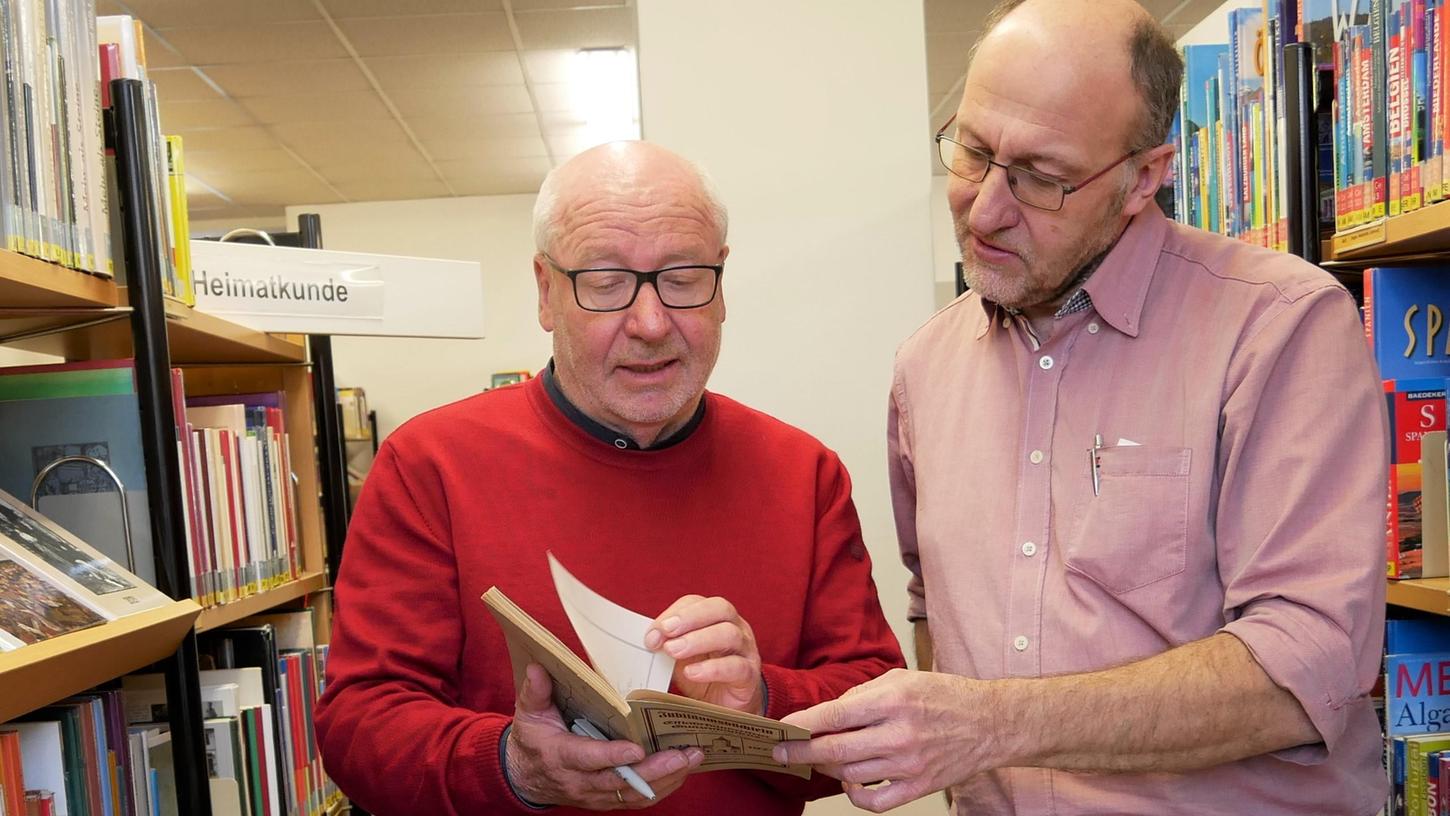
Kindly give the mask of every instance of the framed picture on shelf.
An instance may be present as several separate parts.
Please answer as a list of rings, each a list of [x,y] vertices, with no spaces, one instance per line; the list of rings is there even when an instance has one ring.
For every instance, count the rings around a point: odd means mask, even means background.
[[[518,383],[531,379],[533,375],[529,370],[512,371],[496,372],[491,375],[490,389]]]

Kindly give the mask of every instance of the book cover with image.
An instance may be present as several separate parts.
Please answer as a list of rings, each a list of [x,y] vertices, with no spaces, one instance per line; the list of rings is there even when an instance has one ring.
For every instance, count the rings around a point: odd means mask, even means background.
[[[23,646],[103,623],[106,619],[13,559],[0,553],[0,633],[0,651],[8,650],[12,640]]]

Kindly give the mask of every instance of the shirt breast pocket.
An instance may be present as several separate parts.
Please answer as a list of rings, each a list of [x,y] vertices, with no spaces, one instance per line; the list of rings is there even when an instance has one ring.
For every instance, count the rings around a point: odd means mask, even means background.
[[[1191,456],[1190,448],[1137,446],[1117,446],[1098,451],[1099,491],[1096,497],[1089,493],[1077,508],[1063,552],[1067,568],[1090,579],[1115,594],[1123,594],[1181,573],[1185,569]]]

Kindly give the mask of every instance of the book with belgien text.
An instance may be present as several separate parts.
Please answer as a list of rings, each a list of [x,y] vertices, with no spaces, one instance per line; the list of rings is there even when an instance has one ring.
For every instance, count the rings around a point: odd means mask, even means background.
[[[668,686],[673,660],[644,650],[642,643],[647,623],[626,637],[607,634],[603,639],[594,636],[617,630],[620,619],[637,615],[591,592],[550,557],[560,595],[575,630],[599,671],[595,670],[494,585],[481,597],[504,631],[518,689],[523,687],[526,665],[538,662],[552,678],[554,701],[567,724],[578,718],[586,719],[611,738],[632,741],[651,754],[666,749],[700,748],[706,757],[695,772],[732,769],[772,771],[808,778],[809,765],[784,765],[773,760],[771,751],[780,741],[809,739],[809,731],[765,717],[745,713],[646,686]]]

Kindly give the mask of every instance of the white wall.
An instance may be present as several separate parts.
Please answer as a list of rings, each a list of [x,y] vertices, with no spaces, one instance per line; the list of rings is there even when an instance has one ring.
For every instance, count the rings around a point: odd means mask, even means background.
[[[947,190],[948,176],[934,174],[931,178],[930,208],[932,239],[934,295],[935,307],[940,308],[956,297],[954,264],[961,260],[961,250],[956,238],[954,224],[947,200]]]
[[[488,386],[491,372],[522,369],[537,370],[547,362],[551,348],[548,335],[539,328],[536,317],[536,292],[531,269],[533,246],[531,226],[532,195],[499,196],[288,207],[287,218],[294,229],[297,213],[320,213],[324,246],[333,249],[481,261],[485,280],[485,340],[440,340],[337,337],[333,342],[338,384],[363,386],[378,417],[380,434],[386,435],[405,420],[428,409],[471,395]]]
[[[863,0],[735,0],[638,0],[643,135],[706,165],[731,209],[731,256],[726,281],[730,309],[722,355],[711,387],[809,430],[841,455],[850,472],[884,607],[904,644],[911,642],[905,620],[905,573],[897,557],[885,468],[885,411],[894,349],[934,308],[930,152],[923,149],[928,112],[922,4]],[[856,812],[842,796],[809,808],[812,816]],[[900,812],[941,813],[942,798],[932,797]]]
[[[1228,42],[1228,17],[1231,10],[1247,5],[1239,0],[1228,0],[1224,4],[1209,13],[1185,35],[1177,41],[1180,46],[1193,45],[1208,45]]]

